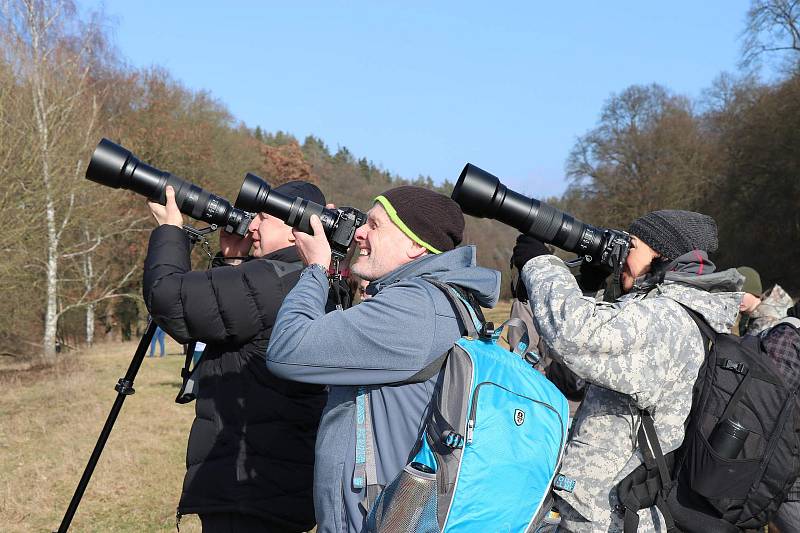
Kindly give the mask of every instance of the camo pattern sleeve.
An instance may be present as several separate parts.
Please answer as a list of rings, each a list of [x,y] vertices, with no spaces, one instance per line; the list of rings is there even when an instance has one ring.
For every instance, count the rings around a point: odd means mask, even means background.
[[[535,325],[541,336],[557,358],[561,358],[568,367],[581,377],[600,386],[632,396],[641,409],[655,404],[662,385],[670,379],[675,369],[670,368],[674,359],[670,355],[694,333],[699,334],[689,315],[675,302],[667,298],[632,296],[614,304],[599,302],[583,295],[576,281],[562,260],[554,256],[541,256],[528,261],[523,270],[522,277],[528,290]]]

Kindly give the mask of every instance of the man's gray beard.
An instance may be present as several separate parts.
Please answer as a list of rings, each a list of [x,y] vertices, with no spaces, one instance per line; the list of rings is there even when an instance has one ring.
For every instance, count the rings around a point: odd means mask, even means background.
[[[371,282],[376,281],[380,276],[369,275],[365,275],[360,272],[362,266],[355,264],[357,265],[351,265],[350,269],[352,273],[364,280]]]

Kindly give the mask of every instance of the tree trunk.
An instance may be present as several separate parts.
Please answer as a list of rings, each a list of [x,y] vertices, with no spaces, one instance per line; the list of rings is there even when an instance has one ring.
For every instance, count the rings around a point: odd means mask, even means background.
[[[86,337],[85,339],[87,346],[92,346],[94,337],[95,323],[95,303],[91,303],[86,306]]]
[[[47,254],[46,279],[46,307],[43,340],[43,354],[45,358],[54,358],[56,354],[56,338],[58,315],[58,236],[55,219],[55,208],[52,201],[48,197],[46,211],[47,233]],[[46,182],[49,181],[48,165],[44,162],[43,167]]]
[[[84,254],[82,265],[85,292],[88,297],[94,287],[94,278],[93,257],[92,252]],[[85,326],[86,331],[85,340],[88,347],[93,344],[95,324],[95,310],[96,304],[91,302],[86,305]],[[90,235],[87,229],[84,227],[84,234],[88,242],[90,239]]]

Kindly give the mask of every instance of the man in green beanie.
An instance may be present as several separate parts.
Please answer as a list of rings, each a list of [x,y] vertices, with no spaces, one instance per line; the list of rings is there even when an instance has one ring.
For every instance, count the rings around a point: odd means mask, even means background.
[[[739,329],[739,335],[755,335],[769,328],[776,322],[786,316],[788,309],[794,304],[793,300],[778,283],[764,294],[760,276],[755,269],[745,266],[736,268],[745,278],[745,283],[742,289],[745,293],[740,306]]]
[[[452,346],[462,333],[453,308],[442,291],[424,279],[429,278],[458,285],[484,307],[493,307],[499,295],[500,273],[477,266],[474,246],[459,247],[465,222],[459,206],[448,197],[420,187],[406,186],[392,189],[377,197],[365,224],[355,232],[358,254],[349,269],[356,275],[370,282],[366,289],[370,297],[351,309],[324,312],[328,291],[327,271],[331,252],[318,218],[312,217],[313,236],[295,232],[297,246],[306,268],[278,314],[267,354],[267,367],[277,376],[295,381],[330,385],[330,394],[317,435],[314,489],[315,507],[319,533],[361,532],[372,498],[403,469],[418,435],[439,374],[421,383],[399,384],[419,373]]]

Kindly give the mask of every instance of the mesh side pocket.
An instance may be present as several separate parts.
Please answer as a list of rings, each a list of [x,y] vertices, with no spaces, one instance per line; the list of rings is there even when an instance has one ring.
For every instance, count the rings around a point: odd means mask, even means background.
[[[368,533],[440,533],[437,517],[436,473],[423,473],[408,464],[395,479],[382,492],[377,499],[368,517],[364,531]]]

